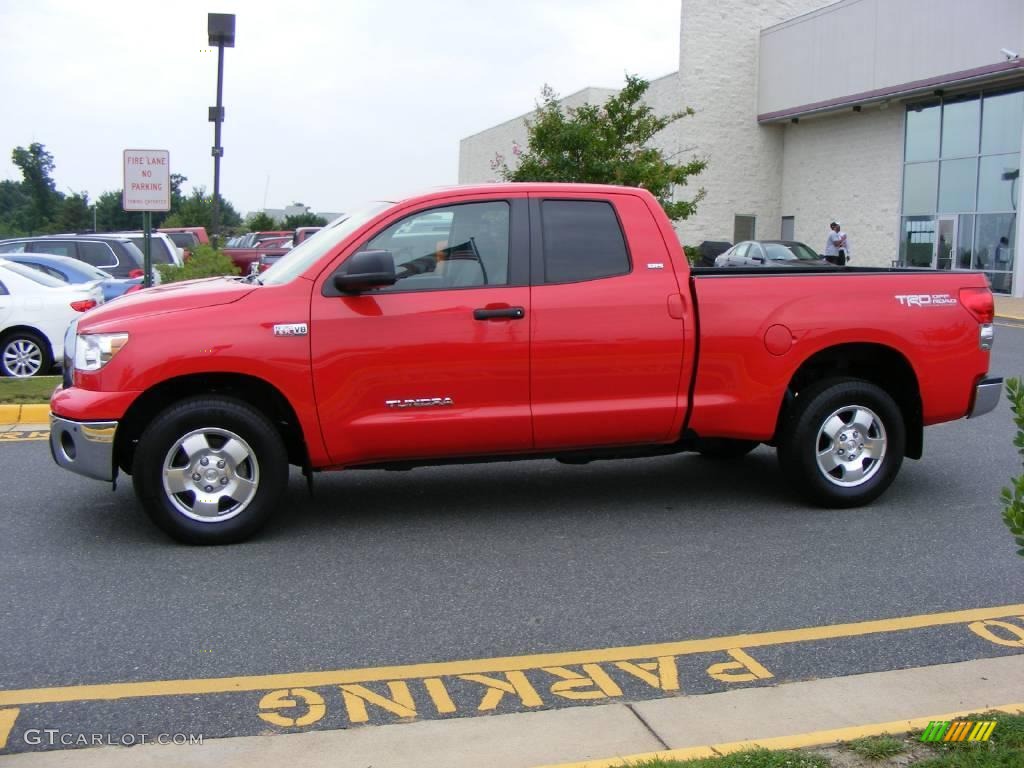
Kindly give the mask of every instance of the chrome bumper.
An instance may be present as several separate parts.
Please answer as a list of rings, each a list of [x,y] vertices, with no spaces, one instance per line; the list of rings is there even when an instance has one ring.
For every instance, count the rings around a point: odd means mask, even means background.
[[[966,418],[974,418],[985,414],[993,410],[999,402],[1003,389],[1003,378],[984,378],[976,386],[972,407]]]
[[[114,437],[119,422],[114,421],[92,422],[77,422],[61,418],[51,413],[50,449],[55,462],[62,467],[76,473],[99,480],[110,481],[114,479],[114,466],[113,461]]]

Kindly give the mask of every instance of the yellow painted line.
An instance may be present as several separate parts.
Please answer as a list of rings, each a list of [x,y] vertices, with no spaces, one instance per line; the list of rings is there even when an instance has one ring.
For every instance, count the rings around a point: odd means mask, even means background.
[[[48,424],[50,420],[50,408],[48,404],[22,404],[21,411],[18,423],[41,424]]]
[[[655,759],[668,760],[687,760],[696,758],[713,757],[758,748],[777,750],[799,749],[884,734],[897,734],[926,728],[930,722],[952,720],[978,713],[977,709],[923,717],[811,732],[793,735],[706,745],[587,761],[540,766],[536,768],[613,768]],[[1024,713],[1024,702],[1012,704],[982,707],[981,711],[995,711],[1013,714]]]
[[[623,661],[632,659],[693,654],[894,632],[1024,615],[1024,603],[1002,606],[833,625],[635,646],[396,666],[214,678],[185,679],[67,686],[0,691],[0,707],[78,701],[116,700],[128,698],[244,692],[284,688],[311,688],[324,686],[433,677],[516,671],[544,667]]]
[[[17,719],[20,710],[16,708],[14,709],[0,709],[0,749],[5,748],[10,733]]]

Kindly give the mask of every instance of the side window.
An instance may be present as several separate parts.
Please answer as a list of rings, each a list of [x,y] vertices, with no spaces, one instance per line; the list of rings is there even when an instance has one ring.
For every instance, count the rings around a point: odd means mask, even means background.
[[[18,243],[14,243],[0,244],[0,253],[21,253],[25,252],[25,242],[20,242]]]
[[[547,200],[540,203],[543,235],[544,281],[548,283],[565,283],[591,280],[626,274],[630,271],[630,263],[622,231],[612,205],[603,201],[569,201]]]
[[[29,252],[50,254],[75,258],[76,256],[74,243],[63,241],[35,241],[29,243],[27,249]]]
[[[419,212],[397,222],[372,238],[360,250],[387,250],[393,254],[398,279],[395,285],[379,289],[383,292],[431,290],[502,285],[508,284],[509,258],[510,206],[504,201],[454,205]]]
[[[102,242],[91,242],[86,241],[78,243],[79,253],[78,258],[87,263],[99,268],[109,268],[117,265],[117,260],[113,253],[108,245]]]

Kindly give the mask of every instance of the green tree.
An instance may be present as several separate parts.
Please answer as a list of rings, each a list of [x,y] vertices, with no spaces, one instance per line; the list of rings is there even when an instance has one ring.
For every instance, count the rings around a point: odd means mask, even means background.
[[[1,180],[0,185],[0,235],[16,235],[23,234],[28,231],[22,224],[28,220],[31,201],[25,191],[21,182],[10,180]]]
[[[672,220],[684,219],[693,214],[705,192],[700,189],[692,200],[673,200],[675,187],[686,185],[690,176],[698,174],[706,167],[707,161],[695,157],[684,163],[674,162],[679,153],[668,155],[650,145],[651,140],[666,127],[693,113],[691,108],[660,117],[642,101],[650,83],[637,76],[626,74],[626,86],[602,105],[585,104],[576,108],[562,108],[556,93],[546,85],[532,119],[527,120],[528,148],[519,155],[517,167],[510,169],[502,155],[497,155],[491,165],[508,181],[537,181],[603,183],[646,188],[655,196]]]
[[[104,232],[138,230],[142,228],[142,212],[128,212],[123,210],[123,195],[122,190],[104,192],[96,201],[96,211],[97,231]]]
[[[246,226],[249,230],[254,232],[265,231],[274,231],[278,229],[278,221],[261,210],[250,217],[246,222]]]
[[[328,223],[325,218],[317,215],[307,210],[306,213],[288,216],[285,219],[282,229],[291,230],[301,227],[310,226],[324,226]]]
[[[84,192],[68,195],[62,199],[54,228],[57,232],[77,232],[91,230],[93,225],[92,212],[90,208],[88,194]]]
[[[180,204],[171,215],[164,220],[163,225],[168,227],[201,226],[212,232],[212,210],[213,196],[206,194],[205,187],[194,187],[190,195],[183,198]],[[220,196],[220,223],[222,228],[239,226],[243,223],[241,216],[230,203]]]
[[[55,166],[53,157],[41,143],[33,142],[27,149],[19,146],[12,151],[12,161],[21,171],[23,178],[22,185],[30,200],[28,230],[42,230],[48,227],[55,215],[61,199],[51,175]]]
[[[1004,521],[1014,537],[1015,542],[1020,548],[1018,554],[1024,556],[1024,472],[1011,479],[1011,486],[1002,489],[1001,498],[1004,505],[1003,517]],[[1010,402],[1017,430],[1013,443],[1020,455],[1024,458],[1024,385],[1020,379],[1011,378],[1006,381],[1007,396]]]

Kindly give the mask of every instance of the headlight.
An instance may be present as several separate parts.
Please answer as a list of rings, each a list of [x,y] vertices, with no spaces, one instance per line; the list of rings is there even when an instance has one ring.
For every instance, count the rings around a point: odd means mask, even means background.
[[[74,361],[75,369],[81,371],[98,371],[105,365],[127,344],[129,337],[128,333],[117,333],[115,334],[78,334],[75,346]]]

